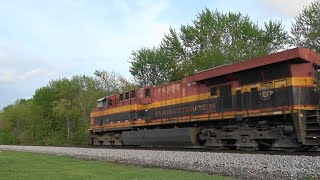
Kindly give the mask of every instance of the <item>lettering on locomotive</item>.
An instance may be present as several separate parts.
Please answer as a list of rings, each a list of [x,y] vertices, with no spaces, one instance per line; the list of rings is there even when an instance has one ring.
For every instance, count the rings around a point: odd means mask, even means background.
[[[216,104],[214,103],[210,103],[212,104],[202,104],[185,107],[176,108],[172,109],[164,110],[160,110],[156,111],[155,116],[157,117],[162,116],[182,114],[187,113],[194,112],[197,114],[206,113],[210,114],[211,113],[216,112]]]

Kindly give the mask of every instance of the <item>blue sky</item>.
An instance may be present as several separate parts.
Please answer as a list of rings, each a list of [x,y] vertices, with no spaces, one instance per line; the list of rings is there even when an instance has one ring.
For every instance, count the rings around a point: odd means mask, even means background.
[[[150,47],[159,44],[164,34],[168,32],[170,26],[177,28],[182,24],[191,24],[197,13],[206,7],[210,9],[226,12],[231,11],[238,11],[249,16],[256,22],[262,23],[271,19],[280,20],[285,24],[286,29],[290,29],[291,22],[301,11],[304,6],[310,4],[313,0],[246,0],[242,1],[234,0],[188,0],[184,1],[176,0],[138,0],[134,1],[123,0],[26,0],[0,0],[0,109],[20,98],[30,98],[36,89],[47,84],[50,80],[80,74],[93,75],[94,70],[99,69],[112,70],[120,73],[130,78],[128,59],[132,50],[136,50],[142,47]]]

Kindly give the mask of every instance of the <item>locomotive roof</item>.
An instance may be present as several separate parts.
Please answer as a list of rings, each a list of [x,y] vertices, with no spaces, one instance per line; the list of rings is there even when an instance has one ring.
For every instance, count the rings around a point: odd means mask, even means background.
[[[267,65],[286,61],[299,59],[300,61],[304,61],[314,63],[318,65],[320,65],[320,56],[315,53],[316,52],[307,48],[295,48],[293,49],[292,49],[276,53],[275,53],[265,56],[249,59],[249,60],[234,64],[230,64],[217,67],[205,70],[186,78],[192,81],[199,81],[228,74],[229,74],[254,68]]]

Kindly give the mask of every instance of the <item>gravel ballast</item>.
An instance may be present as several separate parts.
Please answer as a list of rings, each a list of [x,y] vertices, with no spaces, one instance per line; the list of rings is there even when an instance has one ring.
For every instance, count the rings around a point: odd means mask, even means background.
[[[180,169],[210,173],[215,174],[219,174],[236,177],[243,179],[302,179],[308,177],[317,179],[320,178],[320,156],[303,156],[281,155],[247,154],[226,153],[208,152],[196,152],[174,151],[144,150],[140,150],[91,148],[57,147],[29,146],[0,145],[0,150],[10,150],[41,153],[45,154],[64,155],[84,159],[100,160],[145,166],[152,167],[158,167],[174,169]]]

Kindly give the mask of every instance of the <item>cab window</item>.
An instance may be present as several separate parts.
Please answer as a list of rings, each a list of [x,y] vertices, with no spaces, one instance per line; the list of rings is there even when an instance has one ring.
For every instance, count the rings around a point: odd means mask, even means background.
[[[98,102],[97,107],[100,108],[106,107],[106,98],[100,98],[102,99],[98,99],[97,102],[97,104]]]
[[[113,103],[111,98],[108,98],[108,106],[112,106]]]
[[[123,99],[123,94],[119,94],[119,101],[122,101]]]
[[[217,87],[211,87],[210,90],[210,95],[213,96],[217,96]]]
[[[145,97],[150,97],[151,93],[150,95],[150,88],[146,88],[148,89],[145,89]]]
[[[129,92],[126,92],[125,95],[125,99],[129,99]]]
[[[134,89],[132,92],[131,90],[131,94],[130,92],[131,95],[131,98],[135,98],[136,97],[136,93]]]

